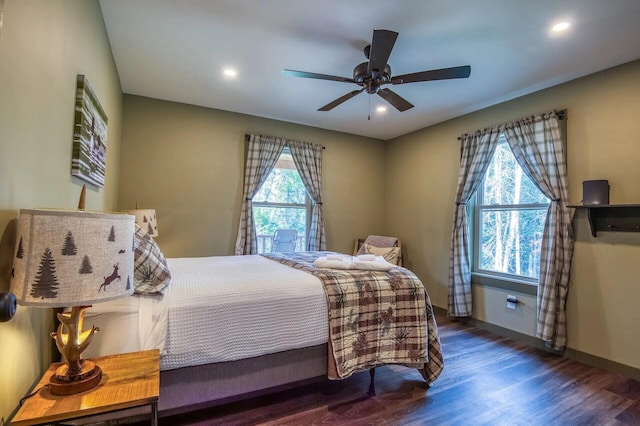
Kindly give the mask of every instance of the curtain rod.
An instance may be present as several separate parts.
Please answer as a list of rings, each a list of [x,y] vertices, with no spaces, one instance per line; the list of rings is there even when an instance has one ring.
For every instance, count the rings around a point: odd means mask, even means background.
[[[554,110],[550,112],[539,114],[537,114],[519,119],[513,120],[509,122],[498,125],[492,127],[488,127],[484,129],[475,131],[470,133],[472,134],[478,132],[484,133],[485,132],[494,129],[499,128],[509,123],[532,118],[539,116],[543,116],[549,114],[555,114],[557,119],[562,120],[566,119],[566,115],[567,109],[560,110]],[[461,140],[465,136],[470,134],[466,133],[456,139]]]
[[[248,141],[251,135],[249,134],[245,134],[245,141]],[[327,148],[326,147],[322,145],[321,146],[323,150]]]

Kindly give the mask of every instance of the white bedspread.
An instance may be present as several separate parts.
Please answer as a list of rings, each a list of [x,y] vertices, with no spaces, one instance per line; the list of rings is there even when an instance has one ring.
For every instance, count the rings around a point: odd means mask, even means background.
[[[247,256],[221,256],[201,258],[168,258],[168,265],[173,278],[163,297],[135,296],[95,305],[87,314],[86,325],[94,323],[110,333],[96,337],[85,353],[86,357],[138,350],[161,348],[161,369],[166,370],[189,366],[248,358],[271,353],[326,343],[328,327],[326,297],[319,279],[303,271],[297,270],[257,255]],[[118,325],[106,322],[111,315]],[[95,344],[102,337],[103,345]],[[120,334],[114,334],[117,328]]]

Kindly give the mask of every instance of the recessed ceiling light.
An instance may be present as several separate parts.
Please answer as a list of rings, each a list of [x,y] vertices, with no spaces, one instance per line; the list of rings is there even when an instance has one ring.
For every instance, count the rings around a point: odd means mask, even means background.
[[[227,69],[224,69],[223,74],[228,77],[235,77],[237,76],[237,72],[233,69],[229,68],[225,68]]]
[[[570,23],[565,21],[557,23],[552,27],[552,31],[557,32],[561,32],[566,30],[570,27]]]
[[[381,113],[386,111],[387,110],[386,106],[378,106],[376,109],[377,112]]]

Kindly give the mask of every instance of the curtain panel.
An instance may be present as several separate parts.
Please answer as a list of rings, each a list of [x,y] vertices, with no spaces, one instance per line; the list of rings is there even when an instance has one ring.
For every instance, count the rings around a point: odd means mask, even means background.
[[[463,136],[461,146],[461,161],[455,201],[451,244],[448,292],[448,316],[463,317],[472,315],[471,271],[469,237],[469,232],[467,204],[479,186],[490,163],[498,142],[500,134],[499,128]]]
[[[258,254],[257,237],[254,220],[252,205],[252,199],[266,180],[269,174],[274,167],[286,144],[286,140],[281,138],[257,135],[249,135],[247,150],[244,180],[243,201],[235,250],[235,255],[252,254]]]
[[[319,145],[297,141],[289,141],[288,144],[295,165],[300,175],[309,196],[312,202],[312,208],[310,226],[306,243],[306,250],[311,251],[326,250],[326,238],[324,226],[322,202],[322,155],[323,147]]]
[[[566,154],[559,126],[557,113],[548,113],[510,123],[504,126],[504,134],[516,159],[524,171],[551,201],[546,219],[542,236],[539,281],[537,299],[537,323],[536,336],[544,341],[547,346],[557,351],[562,351],[566,346],[566,305],[574,243],[572,223],[572,211],[569,207]]]

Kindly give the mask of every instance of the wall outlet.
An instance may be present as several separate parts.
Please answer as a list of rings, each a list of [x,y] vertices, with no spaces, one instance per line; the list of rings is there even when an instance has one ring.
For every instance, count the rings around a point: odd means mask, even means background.
[[[507,295],[507,305],[506,303],[507,308],[512,309],[516,309],[516,306],[518,302],[516,296],[512,295]]]

